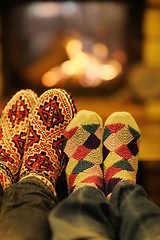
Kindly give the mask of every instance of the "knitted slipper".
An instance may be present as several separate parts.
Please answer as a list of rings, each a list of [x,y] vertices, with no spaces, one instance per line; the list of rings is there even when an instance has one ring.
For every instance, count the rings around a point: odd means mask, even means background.
[[[138,166],[138,157],[140,138],[140,133],[138,125],[130,114],[126,112],[115,112],[109,116],[105,123],[103,138],[103,159],[104,173],[105,193],[106,195],[110,194],[118,183],[123,180],[128,180],[136,184],[136,177]]]
[[[0,124],[0,182],[2,185],[3,190],[9,187],[12,183],[16,181],[16,176],[18,173],[20,167],[23,154],[27,131],[28,126],[29,122],[28,117],[29,114],[32,110],[37,101],[38,96],[31,90],[21,90],[14,95],[6,105],[3,110],[1,115]]]
[[[84,186],[92,186],[99,189],[103,190],[103,174],[101,169],[102,159],[102,145],[101,141],[102,135],[102,119],[94,112],[83,110],[78,113],[68,126],[64,134],[64,141],[63,145],[64,148],[65,158],[68,163],[66,169],[66,175],[69,193],[70,193]]]
[[[76,112],[76,108],[73,100],[70,94],[68,94],[65,90],[57,89],[50,89],[41,95],[38,102],[33,111],[30,115],[29,120],[30,125],[29,125],[27,138],[24,156],[22,165],[20,173],[20,180],[21,180],[27,177],[34,177],[38,178],[44,182],[55,193],[55,188],[56,182],[63,168],[62,151],[63,132],[73,117]]]

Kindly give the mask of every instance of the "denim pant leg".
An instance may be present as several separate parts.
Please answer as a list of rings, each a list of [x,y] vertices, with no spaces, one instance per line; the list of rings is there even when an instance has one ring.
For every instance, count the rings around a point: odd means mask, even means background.
[[[155,205],[141,186],[132,183],[128,181],[123,181],[116,186],[113,192],[110,200],[112,203],[118,210],[121,217],[120,238],[122,240],[160,240],[160,208],[156,205]]]
[[[56,204],[56,199],[50,189],[38,179],[34,178],[27,178],[15,184],[14,184],[5,191],[3,195],[1,210],[0,219],[0,240],[45,240],[50,239],[51,235],[48,220],[48,215],[50,211]]]
[[[116,233],[119,226],[119,218],[116,211],[109,202],[101,191],[93,187],[86,186],[81,188],[77,190],[71,194],[67,198],[57,205],[57,207],[52,210],[49,216],[49,220],[52,233],[52,239],[61,240],[84,240],[88,239],[93,240],[116,239]]]

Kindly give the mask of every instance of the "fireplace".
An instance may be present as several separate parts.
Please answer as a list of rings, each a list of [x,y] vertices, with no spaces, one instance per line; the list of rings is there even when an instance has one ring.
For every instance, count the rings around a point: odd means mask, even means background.
[[[143,7],[143,2],[139,3],[127,1],[52,1],[48,2],[44,1],[39,2],[35,1],[23,2],[15,1],[11,4],[7,3],[3,5],[2,17],[3,60],[4,64],[5,93],[21,88],[28,87],[40,92],[52,87],[62,87],[78,94],[95,94],[93,95],[109,94],[122,87],[127,81],[127,73],[131,65],[141,58],[141,22]]]

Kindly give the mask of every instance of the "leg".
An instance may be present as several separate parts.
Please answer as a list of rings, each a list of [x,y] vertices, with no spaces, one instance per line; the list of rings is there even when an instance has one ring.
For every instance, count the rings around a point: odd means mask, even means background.
[[[52,210],[49,216],[49,222],[52,232],[52,239],[61,240],[90,239],[101,240],[105,240],[116,239],[120,223],[120,220],[116,210],[101,191],[93,187],[85,186],[78,189],[74,192],[70,194],[68,198],[59,203],[57,207]]]
[[[22,239],[33,240],[44,240],[50,239],[51,236],[48,221],[48,215],[50,211],[55,205],[57,202],[56,198],[53,193],[43,182],[38,179],[34,178],[27,178],[14,184],[10,187],[4,192],[1,211],[0,220],[0,238],[3,240],[18,240]]]
[[[28,119],[29,123],[24,151],[20,173],[20,178],[19,182],[13,185],[6,190],[3,197],[1,216],[2,225],[3,229],[1,230],[5,240],[12,239],[46,239],[50,236],[47,219],[48,213],[55,204],[55,199],[56,191],[55,193],[56,182],[63,168],[62,153],[62,148],[63,132],[70,121],[73,117],[76,110],[72,98],[65,90],[55,89],[51,89],[42,94],[30,115]]]
[[[127,240],[138,240],[143,239],[147,240],[152,239],[156,240],[160,239],[160,210],[149,198],[145,192],[140,186],[136,185],[136,175],[138,167],[138,159],[139,143],[140,135],[138,126],[133,118],[129,113],[123,112],[118,112],[110,115],[108,119],[106,120],[103,138],[104,173],[105,192],[109,200],[110,196],[111,196],[110,202],[117,208],[121,217],[120,239]]]
[[[143,188],[138,185],[132,183],[128,181],[125,181],[118,184],[113,191],[110,201],[118,210],[121,216],[122,221],[121,219],[120,239],[127,240],[151,240],[149,239],[156,240],[160,240],[160,208],[153,203],[152,201],[143,189]]]
[[[9,101],[5,106],[2,111],[0,121],[0,208],[1,210],[2,198],[5,190],[13,184],[17,180],[21,163],[27,132],[29,122],[28,117],[29,113],[33,110],[34,107],[37,102],[38,97],[36,93],[31,90],[27,89],[28,90],[22,90],[16,93]]]
[[[102,146],[101,142],[102,134],[102,120],[96,113],[84,110],[79,112],[67,127],[64,133],[64,150],[68,163],[66,169],[66,175],[69,193],[70,193],[69,197],[60,204],[57,207],[51,214],[49,219],[53,234],[53,239],[57,239],[61,240],[68,239],[115,239],[115,235],[111,224],[118,219],[114,215],[114,209],[110,205],[102,191],[103,191],[103,176],[101,168],[102,160]]]

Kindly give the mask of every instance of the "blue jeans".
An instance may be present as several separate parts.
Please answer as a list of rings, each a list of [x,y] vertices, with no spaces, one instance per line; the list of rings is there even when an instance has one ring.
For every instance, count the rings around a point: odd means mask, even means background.
[[[106,239],[141,240],[145,239],[150,240],[160,240],[160,208],[154,204],[145,192],[140,186],[127,181],[122,182],[117,185],[114,190],[110,201],[108,201],[102,192],[92,187],[84,187],[69,195],[69,197],[57,204],[57,199],[46,185],[36,178],[28,178],[11,186],[3,195],[0,218],[0,240],[41,240],[54,239],[58,240],[75,239],[79,240],[86,239],[92,239],[101,240]]]

